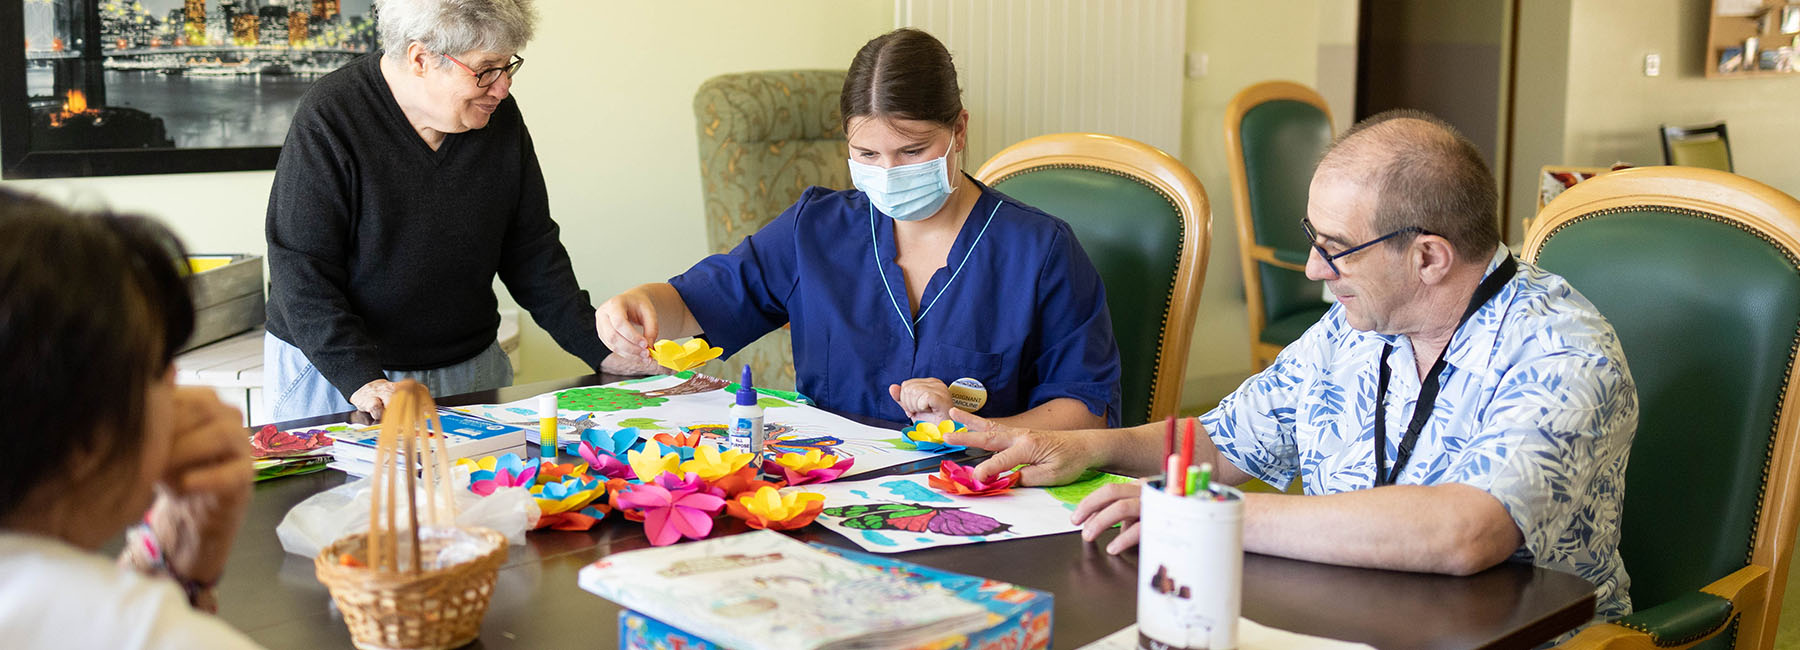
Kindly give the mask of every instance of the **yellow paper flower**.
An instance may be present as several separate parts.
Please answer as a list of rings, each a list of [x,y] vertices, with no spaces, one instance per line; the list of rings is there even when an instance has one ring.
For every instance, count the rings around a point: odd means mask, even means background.
[[[778,456],[774,459],[776,463],[793,471],[798,474],[802,474],[821,469],[830,468],[836,465],[840,459],[832,455],[826,455],[818,449],[810,449],[804,455],[797,453],[785,453]]]
[[[732,449],[722,449],[714,445],[703,444],[696,447],[694,459],[680,463],[679,472],[696,474],[702,480],[710,482],[735,473],[753,460],[756,455]]]
[[[961,429],[955,421],[946,420],[937,423],[923,422],[917,423],[913,429],[910,438],[916,441],[939,443],[944,443],[944,435]]]
[[[710,346],[704,339],[693,338],[682,345],[666,339],[657,341],[652,348],[651,354],[655,361],[674,372],[680,372],[692,369],[720,356],[723,352],[722,348]]]
[[[811,492],[796,491],[785,494],[770,486],[763,486],[754,495],[748,494],[739,496],[737,500],[749,513],[772,522],[786,521],[803,514],[811,503],[824,501],[824,495]]]
[[[680,457],[678,453],[662,454],[662,447],[657,442],[646,442],[643,452],[631,451],[627,454],[627,462],[640,480],[647,482],[664,473],[672,473],[677,471],[680,465]]]

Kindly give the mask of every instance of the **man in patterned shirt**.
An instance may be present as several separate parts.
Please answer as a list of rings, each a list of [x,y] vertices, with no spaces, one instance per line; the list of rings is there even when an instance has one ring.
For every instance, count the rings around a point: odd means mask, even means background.
[[[1498,239],[1495,182],[1477,150],[1446,123],[1410,110],[1374,116],[1346,132],[1322,158],[1311,185],[1306,228],[1315,245],[1307,264],[1308,277],[1325,282],[1339,303],[1274,361],[1201,418],[1194,462],[1211,462],[1216,480],[1233,485],[1255,478],[1282,487],[1299,477],[1305,494],[1247,494],[1243,543],[1248,551],[1321,562],[1412,571],[1471,574],[1511,558],[1578,574],[1597,585],[1597,612],[1608,617],[1629,613],[1628,579],[1617,550],[1625,465],[1638,418],[1636,391],[1614,331],[1592,305],[1560,277],[1513,259]],[[982,479],[1023,463],[1025,484],[1063,484],[1090,467],[1109,467],[1142,476],[1163,471],[1163,423],[1122,430],[1064,432],[1012,430],[957,411],[970,430],[949,440],[999,452],[976,469]],[[1107,549],[1117,553],[1137,542],[1138,486],[1114,484],[1083,500],[1073,516],[1088,541],[1117,522],[1126,526]]]

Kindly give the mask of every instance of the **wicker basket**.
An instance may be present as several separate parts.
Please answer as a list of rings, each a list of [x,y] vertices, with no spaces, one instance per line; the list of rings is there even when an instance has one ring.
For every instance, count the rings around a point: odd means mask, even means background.
[[[348,535],[331,543],[315,559],[316,576],[328,587],[345,620],[355,646],[364,650],[439,649],[459,647],[475,639],[489,604],[498,571],[508,552],[505,536],[489,528],[454,529],[452,489],[443,437],[430,431],[443,431],[428,392],[416,382],[404,381],[398,387],[383,419],[371,485],[370,532]],[[446,536],[422,531],[458,531],[484,549],[476,558],[439,568],[434,561],[447,544]],[[418,472],[398,468],[422,468],[425,504],[418,503]],[[405,512],[410,522],[396,522],[397,513]],[[340,562],[345,556],[357,559],[357,565]]]

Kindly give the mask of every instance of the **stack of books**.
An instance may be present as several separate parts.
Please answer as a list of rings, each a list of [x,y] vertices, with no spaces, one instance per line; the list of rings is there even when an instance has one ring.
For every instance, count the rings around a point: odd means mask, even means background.
[[[627,649],[682,648],[702,650],[893,648],[1044,650],[1050,646],[1052,596],[1006,583],[940,571],[887,558],[797,542],[777,532],[762,531],[607,556],[580,571],[579,586],[627,607],[619,616],[619,647]]]
[[[452,461],[463,458],[477,458],[511,452],[523,458],[526,454],[525,447],[529,432],[523,428],[440,408],[439,415],[446,437],[446,446]],[[366,427],[328,433],[334,442],[330,447],[333,460],[330,466],[357,477],[365,477],[374,471],[375,452],[379,434],[379,427]]]

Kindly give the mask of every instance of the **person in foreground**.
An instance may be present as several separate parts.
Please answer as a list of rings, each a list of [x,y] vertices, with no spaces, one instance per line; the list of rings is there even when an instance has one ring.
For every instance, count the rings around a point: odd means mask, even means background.
[[[595,335],[592,300],[579,286],[551,215],[546,187],[531,138],[510,88],[524,61],[517,53],[532,37],[535,18],[531,0],[377,0],[383,51],[358,58],[314,84],[296,111],[278,163],[265,223],[271,283],[265,343],[265,391],[275,421],[358,409],[379,417],[394,380],[412,377],[440,396],[510,386],[513,368],[495,340],[500,319],[492,284],[496,276],[560,346],[596,369],[619,371],[644,368],[613,357]]]
[[[179,246],[164,229],[147,219],[69,213],[46,203],[0,191],[0,409],[10,421],[0,438],[0,552],[0,626],[8,648],[253,648],[257,645],[207,612],[216,608],[213,592],[247,505],[252,481],[248,443],[237,410],[221,404],[209,389],[175,387],[172,357],[192,331],[194,314],[179,268]],[[114,563],[96,552],[128,529],[123,556]]]
[[[1101,279],[1066,223],[988,188],[961,171],[969,127],[951,55],[939,41],[921,30],[901,29],[870,40],[854,57],[840,99],[855,191],[808,187],[797,203],[727,254],[710,256],[668,282],[640,285],[600,305],[597,327],[610,349],[647,358],[649,343],[702,334],[728,354],[791,322],[797,387],[823,407],[889,421],[945,420],[952,405],[948,384],[967,377],[984,385],[988,398],[982,412],[1024,426],[1057,429],[1117,425],[1120,410],[1119,359]]]
[[[1617,550],[1626,464],[1639,413],[1635,388],[1614,331],[1590,303],[1560,277],[1513,259],[1498,240],[1494,181],[1476,149],[1444,122],[1421,112],[1379,114],[1347,131],[1325,154],[1311,183],[1306,228],[1315,245],[1307,265],[1308,277],[1325,282],[1339,303],[1276,359],[1199,419],[1195,459],[1213,464],[1217,482],[1235,485],[1254,478],[1285,487],[1298,475],[1305,495],[1251,493],[1245,499],[1244,546],[1247,551],[1327,563],[1467,575],[1512,558],[1577,574],[1596,585],[1598,614],[1615,617],[1629,612],[1628,578]],[[1024,484],[1065,483],[1092,466],[1144,476],[1163,471],[1164,424],[1101,432],[1024,431],[956,413],[971,429],[947,440],[999,451],[976,469],[983,479],[1021,464]],[[1117,523],[1125,527],[1107,548],[1116,554],[1138,541],[1138,485],[1114,485],[1080,502],[1073,517],[1089,541]]]

